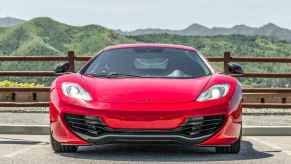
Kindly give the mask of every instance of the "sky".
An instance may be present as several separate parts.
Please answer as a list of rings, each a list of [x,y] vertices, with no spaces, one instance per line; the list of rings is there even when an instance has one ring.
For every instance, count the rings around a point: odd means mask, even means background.
[[[10,16],[27,20],[37,17],[49,17],[62,22],[73,25],[79,25],[96,24],[115,29],[121,29],[126,31],[141,28],[155,28],[178,29],[183,29],[194,23],[198,23],[210,27],[231,27],[235,25],[244,24],[255,27],[258,27],[271,22],[283,27],[291,28],[291,0],[0,0],[0,17]]]

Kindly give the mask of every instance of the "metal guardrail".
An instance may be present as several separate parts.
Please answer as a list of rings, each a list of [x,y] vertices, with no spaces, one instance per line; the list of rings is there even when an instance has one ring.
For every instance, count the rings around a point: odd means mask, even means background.
[[[291,98],[291,89],[283,88],[243,88],[244,95],[246,99],[243,104],[244,107],[255,108],[291,108],[291,101],[286,101]],[[0,56],[0,62],[19,61],[65,61],[69,63],[70,67],[70,72],[75,72],[75,61],[87,61],[92,58],[89,56],[75,56],[74,51],[69,51],[66,56]],[[207,57],[209,62],[223,62],[224,66],[224,70],[225,74],[229,74],[228,69],[228,64],[232,62],[256,62],[279,63],[291,63],[291,58],[273,57],[233,57],[230,52],[225,52],[223,57]],[[0,76],[17,76],[21,77],[25,76],[34,77],[58,76],[60,74],[56,74],[52,71],[0,71]],[[267,73],[247,72],[241,75],[231,75],[235,77],[256,78],[291,78],[291,73]],[[48,106],[49,104],[47,101],[43,102],[36,102],[36,100],[29,102],[23,102],[14,100],[10,102],[0,102],[0,107],[37,107]],[[39,92],[49,94],[49,88],[44,87],[42,88],[0,88],[0,92],[10,92],[16,94],[20,92],[28,92],[32,93],[37,96]],[[264,96],[270,96],[266,100],[272,96],[278,97],[279,94],[281,96],[279,100],[277,100],[281,102],[266,102]],[[253,99],[260,99],[260,102],[249,101]],[[247,96],[252,97],[248,98]]]

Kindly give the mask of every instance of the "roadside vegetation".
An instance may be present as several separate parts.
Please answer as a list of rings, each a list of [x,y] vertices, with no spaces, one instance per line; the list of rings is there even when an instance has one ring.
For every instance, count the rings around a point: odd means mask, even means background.
[[[4,81],[0,81],[0,87],[9,87],[24,88],[32,88],[41,87],[45,87],[45,85],[44,84],[30,83],[26,82],[26,83],[17,82],[5,80]]]

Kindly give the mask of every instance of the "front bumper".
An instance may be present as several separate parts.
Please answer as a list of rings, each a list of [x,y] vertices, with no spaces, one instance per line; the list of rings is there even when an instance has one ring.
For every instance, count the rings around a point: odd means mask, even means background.
[[[91,143],[99,144],[103,144],[121,142],[147,142],[145,141],[154,142],[175,142],[185,144],[197,144],[202,142],[214,135],[224,124],[225,120],[224,116],[217,116],[195,117],[188,118],[182,125],[177,128],[171,129],[121,129],[111,128],[106,125],[101,119],[97,117],[77,115],[65,114],[64,116],[64,120],[67,125],[72,132],[81,138]]]
[[[182,121],[178,126],[168,125],[166,126],[172,126],[172,128],[166,127],[161,128],[155,127],[154,129],[148,128],[134,128],[141,122],[143,127],[145,127],[147,120],[140,120],[137,118],[143,118],[142,115],[135,119],[131,117],[132,121],[128,129],[124,128],[128,125],[118,125],[119,122],[114,124],[108,125],[108,123],[101,119],[111,116],[113,112],[107,113],[103,111],[79,108],[72,106],[56,105],[51,102],[50,109],[51,131],[56,140],[64,144],[75,144],[80,145],[113,143],[120,142],[138,142],[176,143],[189,144],[201,146],[223,145],[230,145],[239,139],[241,127],[241,105],[231,107],[227,106],[217,106],[214,108],[209,108],[174,112],[175,114],[168,118],[165,111],[159,123],[162,125],[163,121],[169,122],[169,118],[175,117]],[[218,116],[224,119],[208,133],[202,135],[195,132],[191,135],[186,135],[185,129],[181,129],[187,122],[187,120],[195,119],[219,117]],[[76,130],[76,125],[72,124],[66,117],[73,116],[81,117],[88,116],[89,119],[95,118],[100,119],[97,122],[93,120],[85,121],[87,129],[92,124],[100,124],[93,131],[97,132],[98,128],[102,127],[103,131],[99,132],[95,135],[89,134],[81,130]],[[148,120],[149,125],[152,120]],[[149,116],[145,116],[145,118],[149,118]],[[136,125],[132,124],[136,121]],[[159,124],[152,124],[155,126]],[[116,128],[115,126],[121,126]],[[173,113],[172,111],[168,113]],[[154,114],[149,114],[154,116]]]

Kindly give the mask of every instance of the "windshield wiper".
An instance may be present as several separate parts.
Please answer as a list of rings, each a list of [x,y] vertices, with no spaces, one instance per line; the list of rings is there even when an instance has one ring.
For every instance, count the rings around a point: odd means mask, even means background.
[[[115,73],[103,73],[89,74],[84,74],[84,75],[96,77],[103,77],[107,78],[122,77],[142,77],[142,76],[127,74],[117,73],[113,72]]]

